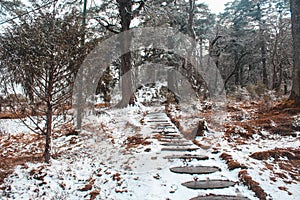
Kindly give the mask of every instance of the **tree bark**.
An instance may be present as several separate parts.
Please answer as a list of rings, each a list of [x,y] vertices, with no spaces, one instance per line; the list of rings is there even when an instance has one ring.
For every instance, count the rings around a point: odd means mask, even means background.
[[[234,60],[235,66],[235,84],[237,85],[241,85],[241,76],[240,78],[241,72],[241,68],[238,57],[238,53],[239,52],[235,51],[234,58],[235,62]]]
[[[293,80],[292,88],[291,92],[290,99],[295,101],[296,105],[300,106],[300,1],[298,0],[290,0],[291,11],[292,27],[293,44],[294,56]]]
[[[262,12],[261,7],[259,2],[257,5],[258,16],[259,28],[260,50],[261,50],[262,73],[262,77],[264,85],[266,85],[268,88],[268,82],[267,69],[267,65],[266,60],[267,62],[266,55],[266,46],[264,36],[264,22],[262,20]]]
[[[176,74],[174,69],[170,69],[168,72],[167,85],[168,83],[168,89],[172,91],[172,92],[176,94],[177,92],[178,94],[177,87]]]
[[[194,39],[194,41],[196,37],[195,34],[193,25],[194,23],[194,16],[195,4],[195,0],[189,0],[189,6],[188,21],[188,35]]]
[[[121,46],[123,52],[127,52],[121,56],[121,65],[120,74],[122,82],[122,97],[121,102],[116,106],[119,107],[123,107],[127,106],[130,100],[130,98],[132,94],[132,79],[130,70],[131,68],[131,60],[132,60],[130,51],[129,51],[131,43],[131,39],[129,38],[123,38],[125,39],[120,38]],[[117,1],[119,8],[119,12],[121,19],[121,32],[127,31],[130,30],[130,25],[132,17],[132,1],[130,0],[117,0]]]
[[[45,162],[48,163],[50,162],[51,154],[51,145],[52,127],[53,110],[52,103],[52,97],[53,87],[54,81],[53,72],[50,68],[49,73],[47,88],[47,101],[46,122],[45,148],[44,155]]]
[[[52,105],[48,103],[47,104],[47,112],[46,131],[45,148],[44,155],[44,159],[46,163],[48,163],[50,162],[51,154],[51,143],[52,127],[52,116],[53,112],[52,109]]]
[[[263,76],[263,80],[264,86],[265,84],[267,88],[268,86],[268,79],[267,72],[266,57],[266,49],[264,39],[262,39],[261,44],[261,48],[262,64]],[[262,38],[264,37],[262,36],[261,36]],[[262,32],[261,34],[263,34]]]

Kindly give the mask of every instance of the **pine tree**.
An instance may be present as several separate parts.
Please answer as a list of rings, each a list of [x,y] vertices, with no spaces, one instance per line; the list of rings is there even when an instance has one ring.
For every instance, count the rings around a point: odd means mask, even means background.
[[[292,89],[290,97],[290,99],[295,101],[296,105],[300,105],[300,1],[296,0],[291,0],[290,3],[291,9],[292,29],[293,41],[294,57],[294,61],[293,80]]]
[[[71,86],[78,68],[83,60],[85,53],[85,49],[80,47],[81,30],[80,27],[79,12],[75,10],[62,16],[57,14],[56,10],[49,10],[45,9],[31,15],[20,18],[20,23],[16,23],[12,22],[11,27],[7,29],[0,37],[1,49],[1,68],[6,69],[6,86],[11,89],[20,84],[23,88],[28,100],[28,104],[24,104],[18,100],[15,105],[10,106],[16,114],[22,112],[36,127],[31,127],[25,120],[21,119],[31,130],[45,136],[45,145],[44,158],[46,163],[50,160],[52,130],[55,124],[53,122],[60,118],[64,110],[71,104],[70,100],[72,88]],[[41,118],[45,122],[45,126],[40,122]],[[37,115],[39,120],[34,119]]]

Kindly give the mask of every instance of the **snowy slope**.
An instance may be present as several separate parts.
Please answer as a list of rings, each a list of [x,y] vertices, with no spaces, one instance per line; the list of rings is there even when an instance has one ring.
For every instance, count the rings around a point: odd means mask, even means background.
[[[264,162],[248,157],[254,152],[272,149],[277,146],[284,147],[300,147],[299,138],[289,137],[274,138],[262,140],[260,136],[241,145],[232,143],[223,138],[223,132],[211,130],[203,137],[198,137],[197,141],[202,143],[211,144],[211,148],[197,150],[196,154],[209,156],[209,160],[200,161],[194,160],[188,163],[181,160],[170,161],[162,158],[169,153],[160,151],[161,147],[151,131],[151,127],[147,120],[147,114],[153,112],[164,112],[164,107],[130,107],[123,109],[117,109],[105,110],[100,116],[91,116],[85,119],[83,132],[79,135],[60,136],[53,140],[53,149],[54,157],[49,165],[42,163],[29,163],[15,168],[13,173],[7,178],[2,186],[4,190],[0,191],[2,199],[124,199],[132,200],[137,199],[151,200],[156,199],[170,199],[174,200],[189,199],[201,195],[211,194],[242,195],[252,199],[258,199],[253,192],[241,183],[227,189],[203,190],[193,190],[183,187],[181,183],[195,179],[203,180],[210,179],[226,179],[239,182],[238,173],[240,169],[229,171],[225,162],[219,157],[222,152],[228,153],[236,160],[248,166],[248,172],[255,181],[259,182],[261,186],[269,196],[269,199],[296,199],[300,196],[299,183],[288,176],[284,179],[277,177],[275,181],[270,182],[270,177],[275,176],[273,171],[266,168]],[[209,175],[188,175],[171,173],[169,167],[191,165],[218,166],[222,171]],[[0,121],[6,127],[5,132],[18,132],[16,127],[20,127],[17,122],[13,121]],[[143,144],[138,143],[133,145],[128,142],[130,138],[137,136],[145,140]],[[291,194],[277,188],[285,186]],[[184,116],[187,114],[178,112],[178,115]],[[286,173],[278,167],[277,171]],[[22,128],[19,132],[28,132]],[[189,110],[191,116],[193,111]],[[214,153],[217,148],[218,152]]]

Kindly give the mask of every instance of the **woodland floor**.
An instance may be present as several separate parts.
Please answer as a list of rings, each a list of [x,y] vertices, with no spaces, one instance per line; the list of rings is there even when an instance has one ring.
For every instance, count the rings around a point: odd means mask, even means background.
[[[101,114],[97,116],[92,116],[85,119],[84,131],[78,135],[71,124],[63,124],[54,132],[51,164],[43,164],[42,159],[44,141],[42,136],[31,133],[16,120],[11,118],[9,113],[0,114],[4,119],[0,119],[0,196],[4,199],[133,199],[174,199],[191,198],[199,195],[218,194],[236,195],[240,193],[250,199],[297,199],[300,195],[300,108],[292,107],[290,102],[282,100],[277,102],[273,102],[271,107],[267,106],[265,101],[242,101],[238,102],[229,99],[226,107],[215,109],[216,105],[210,102],[190,105],[170,105],[166,110],[173,123],[180,129],[183,135],[188,136],[200,120],[205,120],[207,128],[192,142],[201,148],[201,153],[208,156],[209,160],[200,164],[213,164],[225,170],[217,175],[239,182],[239,186],[232,189],[217,191],[191,191],[183,189],[177,179],[168,177],[165,163],[159,159],[159,146],[154,139],[159,136],[150,133],[149,125],[144,121],[147,114],[156,110],[164,113],[165,107],[130,107],[123,109],[102,109]],[[205,176],[193,176],[195,180]]]

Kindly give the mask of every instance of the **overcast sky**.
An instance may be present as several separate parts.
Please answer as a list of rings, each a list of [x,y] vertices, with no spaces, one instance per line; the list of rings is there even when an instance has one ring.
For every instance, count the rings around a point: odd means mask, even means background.
[[[207,4],[208,4],[210,10],[215,13],[219,13],[223,11],[224,11],[225,6],[224,4],[232,0],[199,0],[196,2],[203,2]]]

